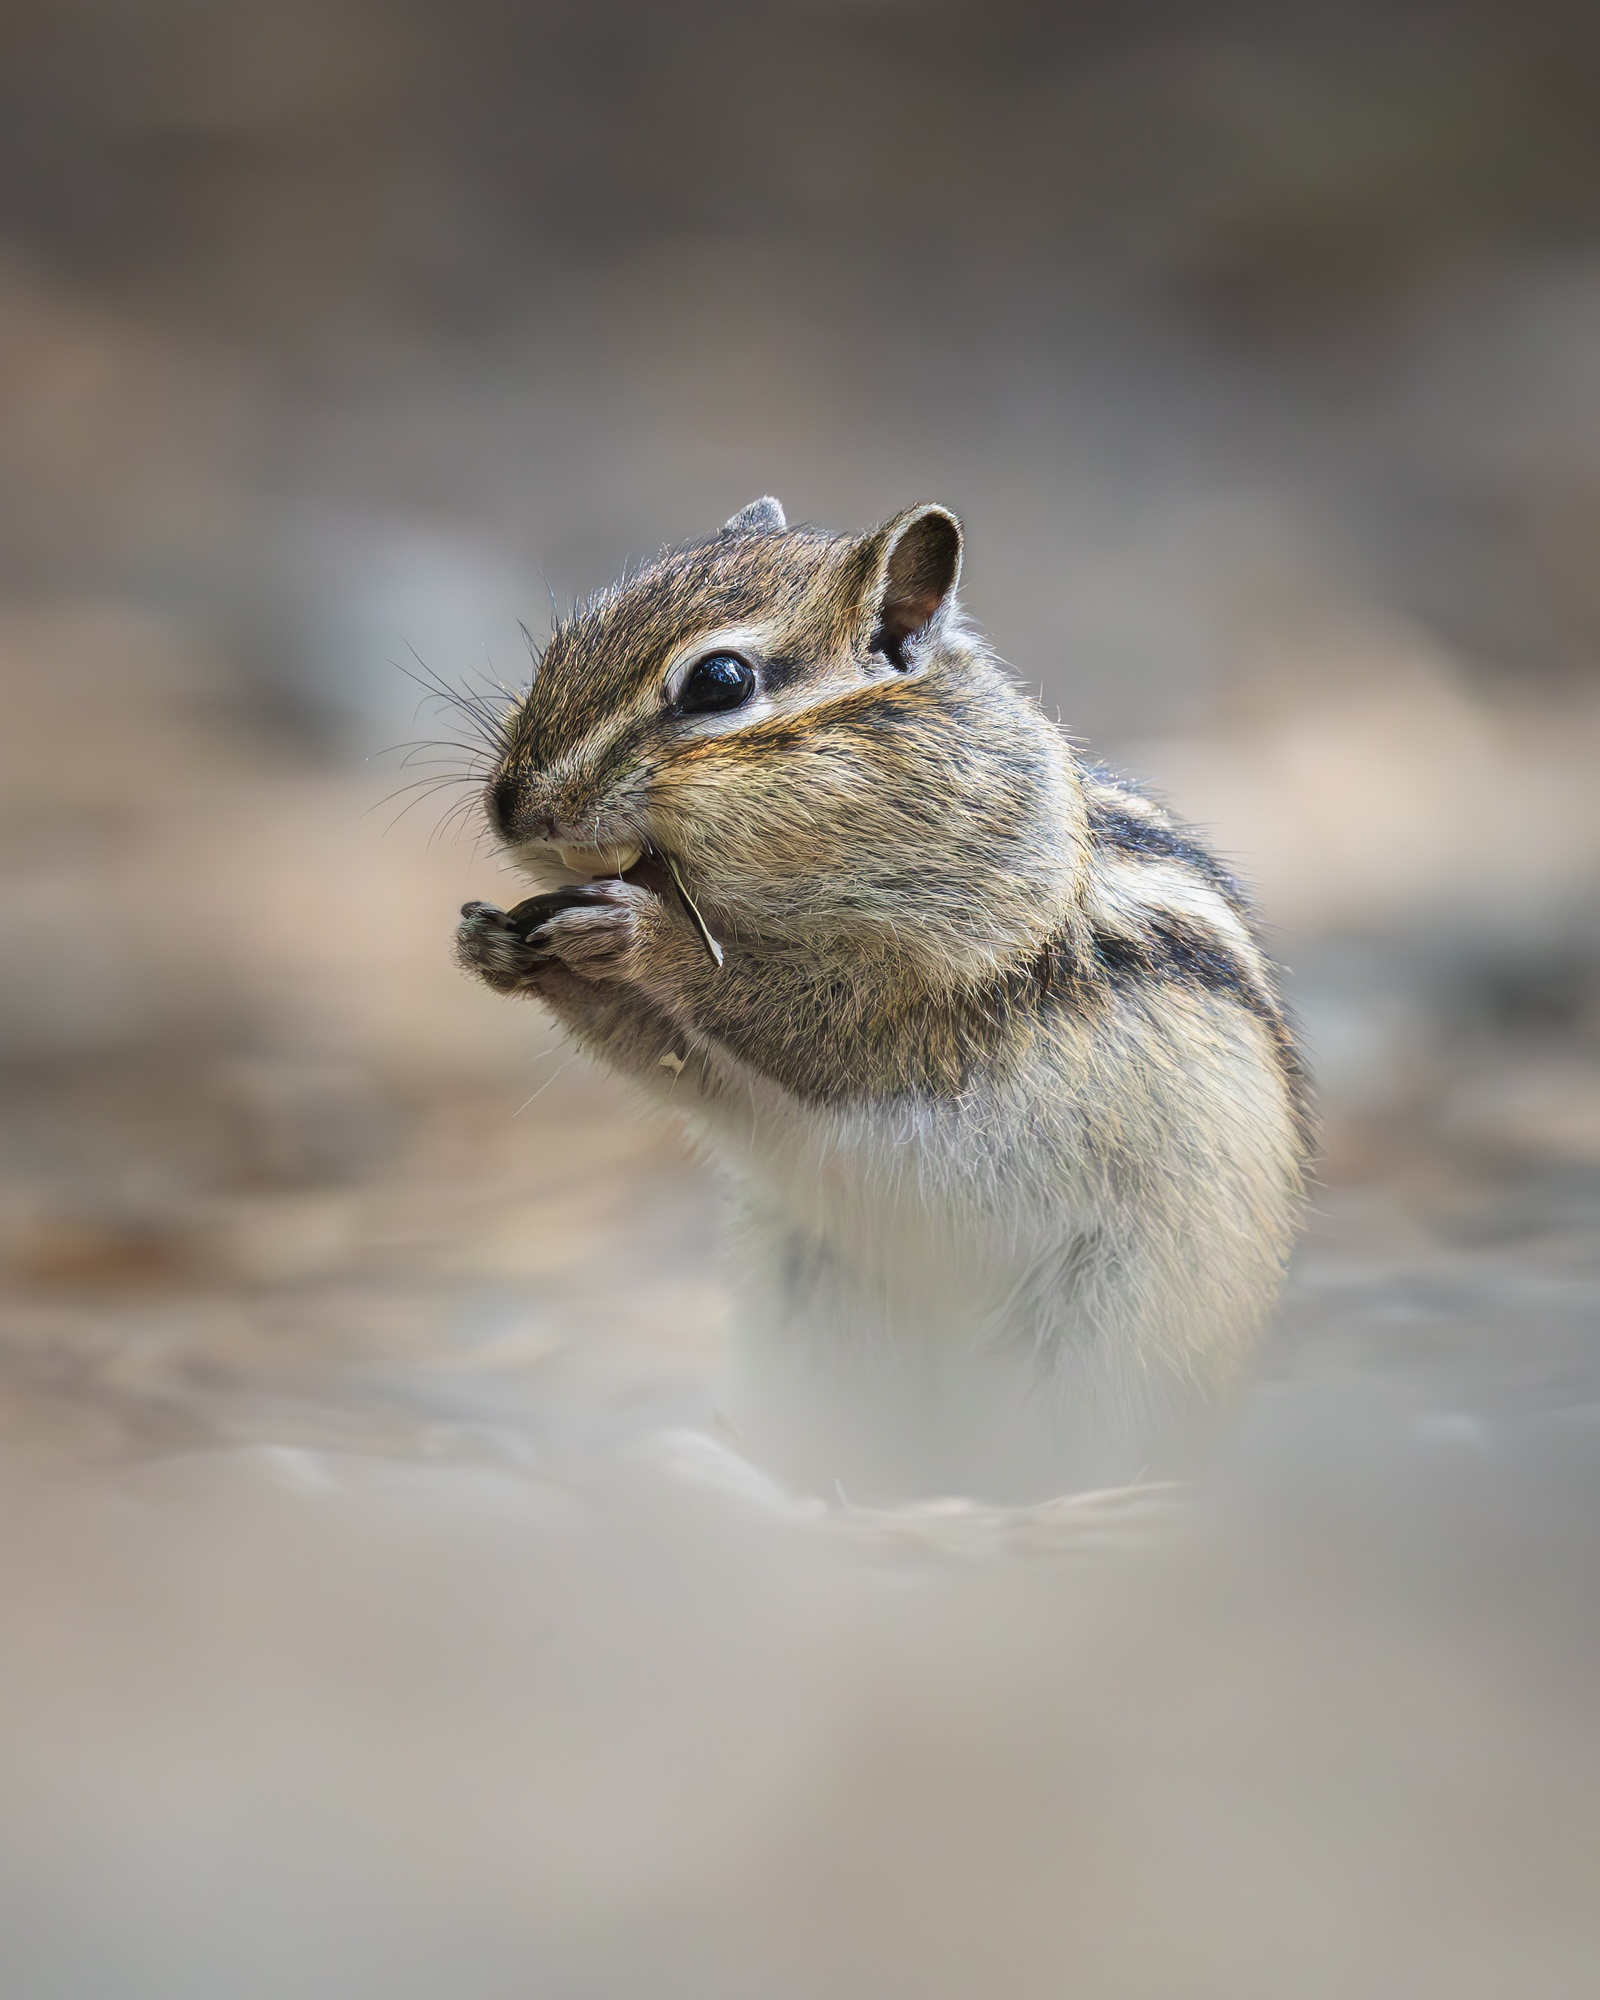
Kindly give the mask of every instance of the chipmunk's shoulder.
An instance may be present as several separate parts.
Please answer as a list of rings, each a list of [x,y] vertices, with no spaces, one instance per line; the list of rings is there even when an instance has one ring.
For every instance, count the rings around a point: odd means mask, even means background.
[[[1092,853],[1104,863],[1163,863],[1188,873],[1214,891],[1238,917],[1249,919],[1253,914],[1253,900],[1236,874],[1212,851],[1200,834],[1147,792],[1139,782],[1100,763],[1088,763],[1080,769],[1086,812],[1086,828]]]

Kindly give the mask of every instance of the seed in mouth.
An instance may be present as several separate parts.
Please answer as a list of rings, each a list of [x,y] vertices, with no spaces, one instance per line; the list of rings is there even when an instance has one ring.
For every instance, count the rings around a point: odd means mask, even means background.
[[[610,847],[588,847],[558,846],[556,850],[564,867],[575,874],[596,878],[621,875],[641,858],[642,849],[637,843]]]

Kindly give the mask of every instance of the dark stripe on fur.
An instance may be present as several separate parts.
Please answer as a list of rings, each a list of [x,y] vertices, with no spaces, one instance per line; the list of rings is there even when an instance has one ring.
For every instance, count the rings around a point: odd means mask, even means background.
[[[1174,914],[1155,914],[1138,943],[1098,933],[1091,942],[1092,967],[1074,967],[1072,976],[1092,988],[1095,974],[1115,990],[1127,990],[1143,981],[1173,982],[1236,999],[1266,1027],[1291,1101],[1304,1152],[1309,1156],[1316,1142],[1309,1076],[1285,1013],[1272,991],[1254,979],[1215,932]],[[1173,860],[1192,869],[1249,923],[1255,913],[1240,882],[1188,828],[1089,793],[1088,827],[1091,839],[1101,848],[1137,858]],[[1114,789],[1132,800],[1144,797],[1135,784],[1096,764],[1085,771],[1089,784]]]
[[[1246,912],[1250,904],[1239,880],[1187,830],[1143,817],[1133,811],[1090,798],[1088,824],[1091,838],[1100,846],[1140,858],[1173,859],[1195,870],[1239,912]]]
[[[1176,985],[1232,999],[1265,1027],[1290,1101],[1303,1155],[1308,1158],[1315,1149],[1316,1127],[1309,1076],[1284,1011],[1272,993],[1256,980],[1216,933],[1173,913],[1154,913],[1137,939],[1101,931],[1091,933],[1086,950],[1074,951],[1067,942],[1048,947],[1037,973],[1044,991],[1066,1006],[1093,1005],[1111,995],[1132,995],[1142,987]]]

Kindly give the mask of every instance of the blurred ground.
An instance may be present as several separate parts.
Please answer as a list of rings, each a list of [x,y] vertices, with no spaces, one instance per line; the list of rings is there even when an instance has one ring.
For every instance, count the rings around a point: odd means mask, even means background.
[[[652,1995],[1589,1996],[1599,1979],[1595,1531],[1600,1522],[1600,602],[1594,584],[1600,513],[1600,25],[1585,8],[806,5],[675,10],[51,3],[9,17],[0,85],[0,852],[0,1988],[25,2000],[198,1996]],[[436,799],[382,801],[412,776],[383,745],[441,730],[393,661],[512,678],[543,610],[770,489],[799,517],[857,526],[926,495],[967,517],[969,609],[1068,723],[1202,822],[1257,883],[1324,1088],[1328,1155],[1282,1323],[1218,1461],[1196,1488],[1010,1515],[793,1510],[716,1446],[712,1387],[725,1289],[712,1180],[539,1021],[465,983],[448,962],[455,907],[506,884]]]

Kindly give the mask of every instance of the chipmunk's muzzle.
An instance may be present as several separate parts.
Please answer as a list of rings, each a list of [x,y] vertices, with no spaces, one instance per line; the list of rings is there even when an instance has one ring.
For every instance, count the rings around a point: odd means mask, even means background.
[[[617,877],[664,897],[673,895],[680,901],[709,957],[720,967],[725,954],[713,936],[672,857],[643,838],[604,842],[588,841],[532,792],[526,774],[512,771],[492,780],[485,792],[485,813],[518,864],[537,877],[541,864],[556,863],[569,874],[590,882]]]
[[[526,780],[515,772],[504,772],[487,783],[483,796],[485,815],[496,834],[508,845],[551,838],[554,822],[551,813],[531,796]]]
[[[512,863],[531,875],[540,875],[555,867],[586,881],[620,877],[636,880],[635,870],[645,864],[650,851],[644,843],[633,841],[597,845],[552,837],[521,840],[507,845]]]
[[[555,860],[570,873],[592,879],[622,875],[639,860],[646,849],[640,841],[598,842],[579,831],[534,793],[525,776],[511,771],[493,780],[484,792],[486,818],[507,847],[524,860]]]

